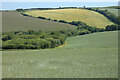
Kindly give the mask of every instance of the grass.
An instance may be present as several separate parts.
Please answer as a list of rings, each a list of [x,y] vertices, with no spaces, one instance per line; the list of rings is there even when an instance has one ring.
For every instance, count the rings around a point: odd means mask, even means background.
[[[51,21],[43,20],[36,18],[27,17],[23,16],[18,13],[14,11],[15,12],[9,11],[7,12],[2,12],[2,27],[3,25],[2,30],[4,32],[19,31],[35,30],[52,31],[59,30],[76,29],[75,28],[77,27],[75,26],[74,26],[67,24],[55,22]]]
[[[120,10],[119,9],[111,8],[99,8],[97,9],[103,10],[107,10],[117,16],[119,16],[118,13]]]
[[[82,36],[71,37],[67,38],[66,43],[68,44],[66,44],[60,48],[49,49],[37,50],[29,50],[3,51],[2,54],[3,60],[2,58],[3,64],[3,78],[117,78],[118,76],[118,31],[114,31],[110,32],[107,32],[95,33]]]
[[[108,25],[114,24],[111,22],[104,16],[103,15],[93,11],[82,9],[59,9],[57,10],[30,10],[23,13],[30,15],[31,15],[35,17],[42,16],[43,17],[50,18],[56,20],[64,20],[69,22],[74,21],[81,21],[87,23],[89,25],[94,26],[100,28],[104,28]]]

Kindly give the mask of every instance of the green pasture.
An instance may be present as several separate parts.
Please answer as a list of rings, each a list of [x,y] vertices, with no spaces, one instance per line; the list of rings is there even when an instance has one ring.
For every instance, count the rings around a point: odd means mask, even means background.
[[[120,16],[118,14],[120,10],[120,9],[110,8],[99,8],[97,9],[103,10],[107,10],[117,16]]]
[[[68,37],[64,46],[56,48],[51,49],[33,50],[15,50],[3,51],[2,53],[2,57],[3,65],[2,63],[3,71],[3,78],[117,78],[118,76],[118,31],[110,31],[112,32],[107,32],[95,33],[81,36],[69,37]]]

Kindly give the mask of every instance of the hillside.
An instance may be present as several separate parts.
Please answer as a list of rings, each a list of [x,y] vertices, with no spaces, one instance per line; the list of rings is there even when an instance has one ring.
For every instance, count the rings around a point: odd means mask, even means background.
[[[95,33],[81,36],[71,37],[67,38],[66,43],[63,47],[59,48],[38,50],[25,50],[7,51],[3,51],[3,74],[3,78],[10,78],[8,77],[15,78],[117,78],[118,76],[118,35],[118,31],[110,31],[112,32],[107,32]]]
[[[104,16],[103,15],[93,11],[82,9],[58,9],[54,10],[29,10],[23,13],[34,16],[35,17],[42,16],[43,17],[50,18],[54,20],[64,20],[69,22],[74,21],[81,21],[87,23],[88,25],[95,26],[99,28],[103,28],[107,26],[105,25],[110,25],[114,23],[111,22]]]
[[[100,10],[107,10],[117,16],[120,16],[118,14],[120,10],[120,9],[112,8],[102,7],[104,8],[97,8]]]
[[[34,30],[39,30],[48,31],[61,30],[74,29],[77,27],[75,26],[74,26],[67,24],[60,23],[51,21],[43,20],[35,18],[27,17],[23,16],[18,13],[14,11],[12,12],[13,11],[9,11],[7,12],[2,12],[2,26],[3,24],[2,30],[3,32],[14,31],[19,31]]]

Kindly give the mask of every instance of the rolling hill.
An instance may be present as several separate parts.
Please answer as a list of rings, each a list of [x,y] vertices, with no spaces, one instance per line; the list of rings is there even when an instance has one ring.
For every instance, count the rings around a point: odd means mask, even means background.
[[[120,15],[118,15],[119,11],[120,11],[120,9],[112,8],[102,7],[104,8],[97,8],[100,10],[107,10],[115,15],[115,16],[120,16]]]
[[[34,30],[39,30],[48,31],[61,30],[74,29],[77,27],[72,25],[60,23],[51,21],[43,20],[41,19],[28,17],[20,15],[21,14],[14,11],[9,11],[7,12],[2,12],[2,27],[3,25],[2,30],[3,32],[18,31]]]
[[[55,10],[28,10],[24,12],[25,14],[32,15],[34,17],[42,16],[43,17],[50,18],[54,20],[64,20],[69,22],[74,21],[81,21],[87,23],[88,25],[100,28],[104,28],[108,25],[114,24],[111,22],[104,16],[103,15],[93,11],[82,9],[57,9]]]
[[[71,37],[67,38],[66,43],[63,47],[59,48],[61,47],[51,49],[33,50],[24,50],[4,51],[2,52],[3,60],[2,58],[3,64],[2,63],[3,71],[3,78],[117,78],[118,76],[118,31],[113,31],[109,32],[106,32],[96,33],[80,36]]]

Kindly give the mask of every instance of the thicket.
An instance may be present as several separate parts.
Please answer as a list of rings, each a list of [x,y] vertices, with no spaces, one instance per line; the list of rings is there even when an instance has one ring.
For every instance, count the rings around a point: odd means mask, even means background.
[[[54,48],[64,44],[66,37],[66,35],[62,34],[51,34],[51,31],[50,33],[42,32],[41,30],[37,31],[29,30],[26,32],[22,31],[12,32],[3,33],[2,40],[3,41],[2,45],[2,49],[39,49]]]

